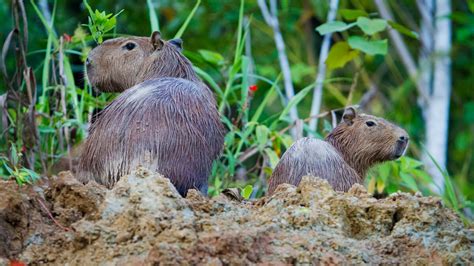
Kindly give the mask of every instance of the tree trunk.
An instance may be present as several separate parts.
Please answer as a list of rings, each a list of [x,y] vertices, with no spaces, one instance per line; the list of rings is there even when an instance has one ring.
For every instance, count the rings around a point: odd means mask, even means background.
[[[433,51],[428,55],[434,60],[431,64],[423,55],[420,59],[420,66],[428,72],[432,72],[432,76],[423,72],[420,81],[429,84],[428,99],[424,105],[425,130],[426,139],[425,139],[427,151],[436,161],[444,172],[446,168],[447,145],[449,118],[449,109],[451,89],[451,61],[450,57],[451,45],[451,22],[448,16],[451,12],[451,4],[449,0],[425,0],[426,10],[431,14],[432,21],[426,20],[427,24],[422,29],[422,34],[429,30],[430,25],[434,20],[434,26],[432,32],[432,39],[425,39],[422,36],[422,44]],[[429,156],[425,155],[423,159],[428,171],[433,177],[435,185],[434,189],[441,194],[444,190],[444,177]]]

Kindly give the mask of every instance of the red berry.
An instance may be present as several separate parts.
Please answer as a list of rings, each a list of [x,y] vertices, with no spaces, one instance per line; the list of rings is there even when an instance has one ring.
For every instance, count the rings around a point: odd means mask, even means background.
[[[256,92],[258,89],[257,85],[251,85],[250,87],[249,85],[249,90],[253,92]]]
[[[63,37],[65,42],[71,42],[72,38],[69,34],[65,33],[64,32]]]

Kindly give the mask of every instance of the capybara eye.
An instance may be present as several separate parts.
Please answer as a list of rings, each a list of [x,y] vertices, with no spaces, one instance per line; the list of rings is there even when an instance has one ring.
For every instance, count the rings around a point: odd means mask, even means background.
[[[367,121],[366,124],[368,127],[371,127],[376,125],[377,124],[373,121]]]
[[[123,47],[130,51],[131,50],[133,50],[136,46],[136,44],[131,42],[128,43]]]

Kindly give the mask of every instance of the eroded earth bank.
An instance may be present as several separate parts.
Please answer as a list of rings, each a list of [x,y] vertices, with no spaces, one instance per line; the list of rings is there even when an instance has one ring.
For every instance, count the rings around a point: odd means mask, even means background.
[[[369,195],[362,186],[356,185],[347,193],[335,193],[325,181],[313,178],[305,178],[299,187],[281,185],[273,196],[249,202],[241,202],[223,194],[211,199],[204,197],[195,191],[189,191],[187,198],[182,198],[167,179],[139,168],[134,174],[122,178],[111,191],[96,184],[81,185],[69,172],[62,172],[58,177],[33,187],[19,187],[13,182],[0,181],[0,265],[8,265],[11,259],[30,264],[66,264],[74,265],[101,264],[200,264],[215,265],[295,263],[328,264],[336,263],[363,264],[468,264],[474,260],[474,229],[465,227],[457,215],[442,205],[440,199],[400,193],[378,200]]]

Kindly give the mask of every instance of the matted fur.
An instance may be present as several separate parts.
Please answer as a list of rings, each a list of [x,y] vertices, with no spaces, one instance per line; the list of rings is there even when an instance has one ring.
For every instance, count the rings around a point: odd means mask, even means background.
[[[219,155],[223,147],[225,133],[212,92],[197,76],[190,61],[181,52],[181,40],[163,41],[158,32],[154,32],[151,37],[131,37],[108,40],[90,52],[87,65],[88,77],[92,86],[101,91],[112,92],[124,92],[113,101],[97,116],[90,129],[79,159],[79,164],[76,177],[83,182],[94,180],[111,188],[121,176],[128,174],[139,165],[155,170],[170,179],[180,193],[184,196],[188,189],[195,188],[207,194],[207,181],[213,162]]]
[[[347,118],[335,127],[327,137],[325,141],[312,138],[304,138],[297,141],[287,150],[276,167],[270,179],[268,193],[272,194],[279,184],[285,183],[298,185],[304,175],[316,176],[327,180],[336,191],[347,191],[356,183],[362,183],[368,169],[377,163],[396,159],[403,155],[408,145],[408,135],[405,130],[381,118],[364,114],[357,115],[351,107],[350,113],[354,116]],[[373,122],[374,126],[368,126],[367,121]]]
[[[224,131],[213,99],[209,97],[200,84],[183,79],[175,78],[160,78],[146,81],[124,92],[104,109],[97,120],[90,128],[90,134],[86,141],[80,161],[78,179],[84,182],[94,180],[110,188],[124,175],[140,165],[160,173],[169,178],[176,187],[180,194],[185,195],[188,189],[194,188],[206,192],[207,188],[207,181],[213,162],[219,155],[223,146]]]

